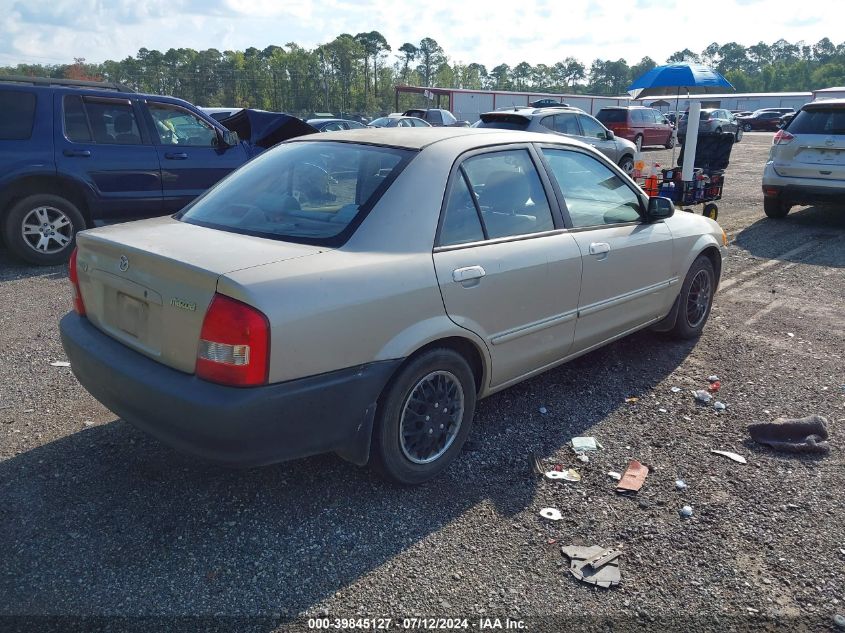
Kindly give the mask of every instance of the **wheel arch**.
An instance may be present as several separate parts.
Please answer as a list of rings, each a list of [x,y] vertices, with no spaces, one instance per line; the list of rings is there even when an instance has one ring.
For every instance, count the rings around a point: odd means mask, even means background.
[[[32,195],[41,194],[47,194],[59,196],[68,200],[78,208],[84,219],[88,228],[93,227],[93,220],[89,203],[82,185],[70,178],[54,174],[41,174],[39,175],[29,175],[13,181],[5,186],[0,194],[0,216],[4,217],[11,207],[19,201]]]

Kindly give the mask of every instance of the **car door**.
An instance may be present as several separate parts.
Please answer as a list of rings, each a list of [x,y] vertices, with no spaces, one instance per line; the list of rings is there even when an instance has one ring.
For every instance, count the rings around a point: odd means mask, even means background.
[[[482,150],[466,157],[452,171],[445,198],[433,259],[446,311],[454,322],[478,335],[487,345],[492,361],[490,385],[496,388],[558,361],[568,354],[573,341],[581,276],[581,255],[574,238],[565,231],[548,179],[536,169],[537,156],[531,147],[510,145],[501,148]]]
[[[607,131],[605,127],[591,116],[584,114],[576,114],[583,136],[579,139],[589,144],[608,157],[611,161],[616,162],[617,158],[617,146],[614,140],[607,138]]]
[[[129,99],[94,95],[66,94],[57,90],[54,97],[54,111],[62,113],[61,124],[54,127],[55,160],[58,170],[86,183],[93,194],[91,211],[95,219],[118,219],[163,214],[161,172],[157,152],[147,131],[140,121],[138,104]]]
[[[572,226],[572,234],[580,249],[582,260],[582,279],[573,352],[582,352],[659,319],[668,313],[678,288],[678,279],[672,275],[673,247],[672,235],[664,221],[648,224],[641,221],[642,201],[638,192],[610,166],[581,150],[546,146],[542,148],[542,154],[564,202],[562,208]]]
[[[146,100],[146,119],[155,141],[161,167],[164,213],[172,213],[178,211],[248,159],[245,149],[240,144],[230,147],[221,144],[217,129],[204,119],[187,109],[174,104],[152,100]]]

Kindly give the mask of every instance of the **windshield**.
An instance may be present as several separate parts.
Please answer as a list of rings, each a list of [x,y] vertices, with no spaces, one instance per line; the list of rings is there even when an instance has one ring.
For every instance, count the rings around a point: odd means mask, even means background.
[[[234,232],[293,241],[333,246],[343,243],[375,202],[412,157],[414,152],[399,149],[335,142],[300,142],[284,144],[263,154],[229,176],[177,216],[182,221]]]
[[[611,123],[623,123],[627,121],[627,110],[607,109],[602,109],[596,114],[596,118],[604,124]]]
[[[391,119],[388,117],[381,117],[371,121],[368,125],[372,127],[386,127],[390,123]]]

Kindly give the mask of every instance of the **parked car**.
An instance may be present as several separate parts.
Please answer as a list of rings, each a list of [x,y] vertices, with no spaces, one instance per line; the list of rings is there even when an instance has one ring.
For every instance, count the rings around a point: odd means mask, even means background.
[[[325,132],[355,129],[363,129],[367,127],[364,124],[351,120],[332,118],[319,118],[315,119],[310,119],[306,122],[321,132]]]
[[[601,108],[596,115],[596,119],[617,136],[631,141],[635,144],[640,143],[642,147],[658,145],[668,148],[674,147],[675,139],[672,124],[656,109],[639,106],[613,106]]]
[[[755,131],[773,131],[778,129],[781,123],[781,113],[774,111],[758,111],[749,116],[740,116],[736,117],[737,122],[744,132]]]
[[[552,98],[543,98],[530,102],[529,105],[534,108],[555,107],[569,107],[569,105]]]
[[[220,121],[229,117],[241,111],[244,108],[205,107],[201,107],[200,110],[215,120]]]
[[[36,265],[53,265],[66,261],[73,249],[76,233],[100,220],[118,220],[174,213],[264,148],[226,128],[188,102],[170,97],[135,93],[115,84],[55,79],[1,77],[0,82],[0,111],[4,113],[0,125],[0,231],[9,250],[21,259]]]
[[[795,112],[794,108],[764,108],[759,110],[759,112],[777,112],[782,115],[789,114],[794,114]]]
[[[117,415],[181,450],[234,465],[260,465],[330,451],[358,464],[370,463],[389,478],[409,485],[432,479],[458,457],[470,431],[477,400],[649,325],[684,338],[696,338],[706,323],[720,275],[725,234],[714,221],[689,213],[676,214],[668,198],[649,198],[618,167],[587,145],[561,136],[490,130],[384,130],[313,135],[281,144],[251,161],[176,216],[100,228],[81,233],[69,267],[76,309],[61,320],[61,341],[79,383]]]
[[[432,127],[429,123],[417,117],[406,116],[395,114],[391,114],[387,116],[375,119],[368,124],[367,127],[374,128],[405,127]]]
[[[799,204],[834,203],[845,204],[845,99],[833,99],[808,103],[803,106],[786,127],[778,131],[774,138],[772,148],[763,173],[762,187],[764,196],[764,211],[770,218],[784,218],[793,206]]]
[[[449,110],[441,109],[411,109],[404,112],[402,116],[416,117],[425,121],[435,127],[469,127],[468,121],[458,120]]]
[[[591,145],[605,155],[629,174],[632,172],[636,147],[632,142],[615,136],[613,132],[604,127],[598,120],[577,108],[555,108],[524,109],[517,111],[495,111],[482,114],[478,127],[527,131],[566,135]]]
[[[736,118],[729,110],[714,108],[700,109],[699,130],[699,135],[706,134],[733,134],[736,142],[740,142],[742,138],[743,132]],[[688,112],[684,112],[681,117],[678,124],[678,138],[682,145],[685,141],[686,131],[688,123]]]

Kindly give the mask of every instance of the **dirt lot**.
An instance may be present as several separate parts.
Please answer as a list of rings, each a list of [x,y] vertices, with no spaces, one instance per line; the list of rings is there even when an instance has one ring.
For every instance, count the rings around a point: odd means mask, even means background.
[[[40,630],[300,630],[308,626],[301,614],[339,618],[387,616],[395,629],[411,616],[466,617],[470,629],[480,629],[482,616],[522,620],[526,630],[726,630],[731,629],[834,630],[834,614],[845,614],[844,452],[845,448],[845,213],[840,209],[803,208],[779,222],[764,218],[759,181],[772,134],[750,133],[735,147],[719,218],[732,243],[710,322],[699,342],[677,342],[652,333],[640,333],[481,402],[470,450],[436,483],[412,489],[394,487],[330,455],[256,470],[230,471],[180,455],[114,417],[79,386],[68,369],[49,365],[63,357],[56,324],[72,303],[65,268],[28,269],[0,251],[0,612],[1,628]],[[747,437],[747,423],[818,413],[830,419],[832,452],[827,458],[796,457],[753,444]],[[621,546],[623,583],[611,591],[585,586],[567,574],[561,544]],[[607,471],[621,471],[632,457],[653,467],[639,496],[618,497]],[[528,452],[582,472],[581,483],[551,482],[530,474]],[[689,390],[704,388],[713,373],[720,376],[725,413],[695,403]],[[587,465],[576,461],[565,443],[574,435],[595,435],[604,447]],[[537,516],[545,505],[560,508],[564,520],[552,524]],[[708,452],[712,449],[734,450],[749,459],[745,466]],[[695,510],[691,519],[678,517],[685,503]],[[674,487],[679,476],[689,485],[682,493]],[[668,151],[648,154],[668,163]]]

